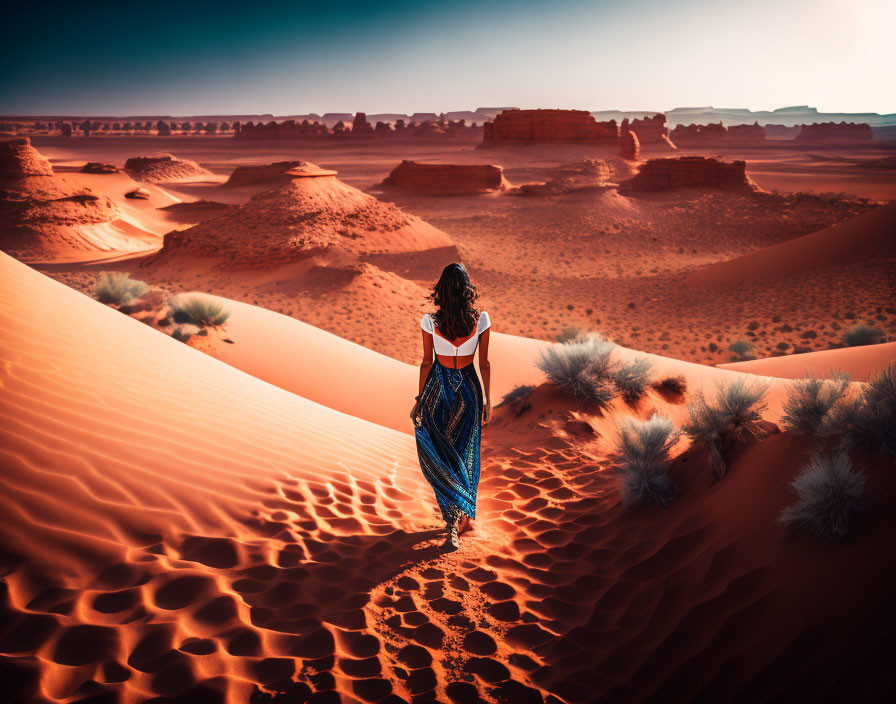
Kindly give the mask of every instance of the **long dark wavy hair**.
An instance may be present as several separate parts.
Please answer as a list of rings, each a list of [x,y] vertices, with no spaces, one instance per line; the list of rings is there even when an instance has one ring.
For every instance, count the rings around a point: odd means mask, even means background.
[[[441,335],[450,340],[466,337],[472,333],[478,322],[479,312],[473,305],[479,295],[477,289],[471,282],[466,269],[462,263],[451,263],[444,268],[432,293],[427,297],[438,308],[433,317]]]

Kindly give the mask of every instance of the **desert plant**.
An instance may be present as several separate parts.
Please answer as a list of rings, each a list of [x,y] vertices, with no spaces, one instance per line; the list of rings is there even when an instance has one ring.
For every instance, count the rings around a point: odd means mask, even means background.
[[[612,379],[626,402],[632,403],[641,398],[653,379],[652,365],[647,357],[639,357],[620,364],[612,370]]]
[[[185,343],[189,340],[192,335],[192,333],[185,331],[180,327],[176,327],[171,333],[171,337],[181,342]]]
[[[790,485],[798,496],[796,503],[783,509],[779,516],[779,523],[788,527],[794,533],[830,538],[845,538],[849,536],[851,525],[857,516],[868,507],[867,479],[863,473],[853,471],[850,459],[845,449],[833,455],[816,454]]]
[[[786,429],[799,434],[816,435],[826,415],[843,395],[849,385],[848,375],[837,373],[829,381],[811,377],[796,380],[788,390],[787,397],[782,406],[783,413],[780,422]]]
[[[201,327],[216,327],[224,324],[229,317],[230,312],[225,310],[222,304],[208,297],[196,296],[189,297],[179,297],[169,300],[169,305],[172,310],[172,317],[175,323],[189,323]]]
[[[614,366],[610,358],[615,345],[595,335],[591,335],[574,342],[553,345],[540,351],[540,357],[535,363],[544,372],[549,380],[579,399],[602,405],[609,403],[616,394],[616,389],[608,375]]]
[[[618,432],[617,445],[613,459],[616,466],[623,504],[627,506],[642,504],[666,505],[676,496],[677,490],[667,472],[670,460],[669,454],[680,434],[670,419],[655,413],[648,421],[631,418],[620,421],[617,427]]]
[[[533,385],[519,385],[514,387],[511,391],[504,395],[501,402],[496,407],[502,406],[518,399],[525,399],[537,388]]]
[[[102,272],[95,286],[94,293],[96,299],[102,303],[122,305],[143,294],[148,287],[144,282],[130,279],[129,273],[123,272]]]
[[[881,341],[884,336],[884,331],[877,327],[867,323],[860,323],[851,327],[844,332],[842,338],[843,344],[847,346],[861,346],[875,344]]]
[[[580,337],[581,333],[579,328],[572,326],[567,326],[557,336],[557,342],[564,343],[570,343],[576,341]]]
[[[753,347],[751,342],[741,339],[732,342],[729,346],[729,351],[733,353],[730,359],[733,362],[746,361],[754,358],[752,351]]]
[[[687,390],[687,380],[685,376],[681,375],[670,376],[654,383],[653,387],[660,391],[675,396],[683,396]]]
[[[891,363],[887,368],[873,375],[867,383],[862,385],[861,390],[844,397],[826,414],[819,428],[819,435],[838,437],[842,448],[849,448],[859,445],[874,450],[896,454],[896,364]]]
[[[767,435],[761,423],[766,404],[762,399],[770,385],[769,381],[757,380],[748,385],[742,377],[730,382],[718,382],[715,403],[708,402],[702,391],[698,392],[694,401],[687,406],[689,421],[682,430],[696,442],[706,443],[710,454],[714,476],[718,481],[725,476],[727,469],[722,453],[736,441],[745,441],[750,438],[761,439]]]

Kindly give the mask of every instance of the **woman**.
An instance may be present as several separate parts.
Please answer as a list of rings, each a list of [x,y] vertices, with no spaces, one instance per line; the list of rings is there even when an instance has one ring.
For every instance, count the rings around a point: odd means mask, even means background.
[[[414,423],[418,454],[423,474],[432,486],[446,526],[447,537],[443,547],[447,550],[459,549],[459,532],[471,526],[470,520],[475,518],[476,497],[480,466],[480,427],[490,421],[490,369],[488,351],[490,321],[487,311],[478,312],[473,305],[478,295],[462,263],[453,263],[445,267],[429,298],[438,310],[433,314],[424,314],[421,321],[424,351],[420,371],[420,388],[411,416]],[[484,394],[473,365],[474,354],[477,347]]]

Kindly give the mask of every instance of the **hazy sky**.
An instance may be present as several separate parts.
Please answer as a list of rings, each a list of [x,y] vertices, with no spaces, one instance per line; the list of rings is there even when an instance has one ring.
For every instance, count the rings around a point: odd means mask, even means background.
[[[0,114],[198,114],[446,111],[491,106],[645,110],[704,105],[761,110],[808,103],[822,111],[895,113],[893,34],[896,18],[895,0],[539,0],[391,0],[387,2],[343,0],[234,2],[101,0],[59,3],[22,1],[4,6],[4,42],[0,44]]]

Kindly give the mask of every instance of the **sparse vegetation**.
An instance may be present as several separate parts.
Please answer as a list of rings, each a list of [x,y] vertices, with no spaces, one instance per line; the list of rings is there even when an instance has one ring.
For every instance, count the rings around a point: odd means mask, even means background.
[[[575,341],[580,336],[581,332],[578,327],[567,326],[557,336],[557,341],[566,344]]]
[[[211,298],[198,296],[184,297],[180,296],[169,300],[169,304],[172,310],[172,316],[175,323],[187,323],[202,327],[216,327],[224,324],[229,317],[230,312],[225,310],[221,304]]]
[[[122,305],[142,295],[148,287],[144,282],[130,279],[130,275],[125,272],[102,272],[96,284],[94,292],[95,298],[102,303],[109,304]]]
[[[741,339],[733,341],[728,348],[732,355],[729,359],[733,362],[737,362],[750,360],[755,358],[752,354],[753,346],[749,341]]]
[[[626,402],[632,403],[641,398],[652,382],[653,378],[652,366],[647,357],[638,357],[617,366],[611,371],[613,381]]]
[[[697,393],[694,401],[688,405],[689,422],[682,430],[695,441],[706,444],[710,453],[713,471],[716,480],[722,479],[728,471],[722,454],[734,441],[745,441],[750,438],[761,439],[767,434],[761,423],[766,403],[762,400],[771,382],[758,380],[748,385],[743,378],[727,383],[718,383],[715,403],[708,402],[702,391]]]
[[[685,396],[687,389],[687,379],[682,375],[678,375],[665,378],[653,384],[655,389],[663,393],[674,396]]]
[[[842,396],[848,387],[849,380],[847,375],[838,373],[830,381],[811,377],[796,380],[787,392],[787,397],[782,406],[781,424],[788,430],[797,434],[816,435],[826,415]]]
[[[842,340],[844,345],[849,346],[861,346],[875,344],[882,341],[885,334],[883,330],[868,323],[860,323],[849,328],[843,333]]]
[[[185,343],[189,340],[192,335],[192,333],[185,331],[180,327],[176,327],[171,333],[171,337],[181,342]]]
[[[876,451],[896,454],[896,364],[891,363],[886,369],[876,374],[855,393],[843,396],[824,417],[819,428],[819,435],[838,437],[842,448],[863,446]]]
[[[816,455],[791,484],[798,497],[796,503],[783,509],[778,521],[795,533],[830,538],[845,538],[849,536],[854,518],[868,507],[867,479],[863,473],[853,471],[850,459],[845,449],[833,455]]]
[[[532,385],[519,385],[514,387],[511,391],[504,395],[501,402],[496,407],[502,406],[518,399],[525,399],[534,391],[536,387]]]
[[[642,421],[634,418],[621,420],[618,426],[617,448],[614,458],[617,469],[623,504],[627,506],[643,504],[666,505],[676,496],[677,490],[668,474],[671,450],[680,435],[671,419],[655,413],[648,421]]]
[[[603,406],[610,402],[616,394],[616,388],[610,378],[609,373],[613,367],[610,357],[615,345],[595,335],[590,335],[573,342],[554,345],[540,351],[540,357],[535,363],[545,373],[548,379],[581,400]]]

